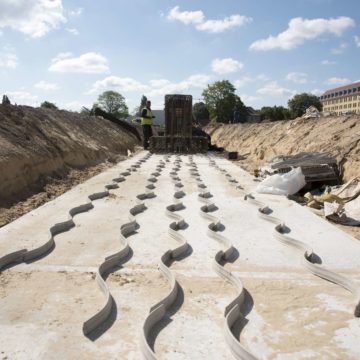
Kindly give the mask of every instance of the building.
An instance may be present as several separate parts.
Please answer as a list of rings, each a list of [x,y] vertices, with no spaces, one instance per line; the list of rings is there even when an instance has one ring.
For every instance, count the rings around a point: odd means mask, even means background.
[[[360,114],[360,81],[348,85],[328,90],[322,95],[319,98],[323,106],[323,112],[333,112],[339,115],[349,113],[355,113]]]
[[[246,107],[247,113],[247,122],[256,123],[262,122],[261,121],[261,115],[259,111],[255,110],[251,107]]]

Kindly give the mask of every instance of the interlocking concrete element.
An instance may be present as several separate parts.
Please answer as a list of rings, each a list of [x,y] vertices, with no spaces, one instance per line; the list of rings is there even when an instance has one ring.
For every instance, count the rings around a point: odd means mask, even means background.
[[[167,280],[170,286],[170,292],[160,301],[151,307],[150,312],[145,321],[143,327],[143,332],[141,337],[140,346],[142,352],[145,359],[150,360],[158,359],[155,353],[148,342],[148,337],[154,325],[163,318],[166,313],[166,310],[170,308],[177,298],[179,285],[174,274],[170,269],[168,265],[171,260],[179,257],[188,251],[188,244],[184,236],[178,231],[185,226],[185,222],[181,215],[175,213],[184,208],[184,207],[180,199],[185,196],[184,192],[178,189],[182,187],[181,180],[177,175],[177,171],[179,171],[181,167],[181,160],[178,156],[175,161],[175,166],[170,173],[171,178],[174,184],[174,188],[173,203],[166,207],[166,215],[176,221],[170,223],[168,232],[169,232],[170,237],[177,241],[180,245],[173,249],[166,251],[161,257],[159,268]]]
[[[200,209],[201,216],[210,222],[207,233],[209,237],[217,241],[223,245],[226,250],[221,250],[216,253],[213,263],[213,268],[216,273],[235,287],[237,291],[237,296],[226,306],[224,315],[225,317],[225,321],[224,334],[225,340],[229,346],[232,353],[236,359],[251,360],[257,359],[253,355],[244,348],[236,338],[231,330],[234,323],[238,320],[243,318],[243,315],[240,310],[245,300],[245,291],[242,283],[240,279],[234,275],[224,267],[224,262],[228,261],[233,257],[236,250],[229,239],[219,233],[221,231],[222,225],[220,219],[210,213],[217,210],[216,206],[210,199],[213,195],[207,190],[207,186],[203,182],[197,171],[197,166],[191,160],[189,165],[193,167],[190,171],[197,181],[199,194],[198,199],[205,204]]]
[[[68,213],[68,220],[54,224],[49,230],[50,234],[48,241],[41,246],[31,250],[22,249],[0,257],[0,270],[9,265],[15,263],[27,262],[35,260],[51,252],[55,245],[55,236],[69,230],[75,226],[74,217],[79,214],[86,212],[94,208],[93,201],[109,196],[109,190],[118,188],[118,183],[126,180],[123,176],[127,176],[128,176],[132,173],[127,171],[126,175],[123,172],[120,176],[113,179],[112,183],[104,186],[105,190],[88,195],[86,203],[77,206],[70,209]],[[147,154],[143,159],[138,161],[133,166],[132,164],[133,169],[140,167],[141,163],[149,158],[152,154]]]
[[[338,274],[315,263],[316,259],[316,255],[308,244],[287,235],[285,233],[290,231],[290,228],[283,222],[279,219],[273,216],[269,215],[272,211],[271,208],[262,202],[257,200],[253,194],[247,194],[233,177],[226,170],[219,167],[214,160],[210,160],[210,165],[215,167],[220,171],[225,174],[229,182],[236,186],[237,189],[244,195],[244,199],[258,208],[258,214],[260,218],[275,224],[274,233],[274,237],[280,242],[297,250],[301,256],[301,261],[304,267],[312,274],[341,286],[349,291],[354,295],[355,298],[354,317],[360,317],[360,287],[350,279],[340,274]]]
[[[303,242],[285,234],[290,230],[281,220],[273,216],[269,215],[272,211],[270,208],[263,203],[256,200],[253,195],[250,194],[246,196],[246,200],[258,207],[259,215],[262,219],[269,221],[275,224],[274,233],[274,237],[283,244],[295,248],[303,258],[301,258],[303,266],[314,275],[334,283],[341,286],[349,291],[354,295],[355,298],[354,317],[360,317],[360,288],[351,280],[340,274],[338,274],[315,263],[316,256],[311,247]]]
[[[148,186],[153,183],[160,174],[164,163],[160,159],[160,163],[157,167],[157,172],[152,174],[153,177],[147,178],[146,192],[136,196],[137,200],[137,204],[129,210],[129,218],[130,222],[123,224],[120,228],[120,240],[123,246],[123,247],[119,252],[108,257],[105,260],[100,266],[96,274],[96,281],[100,289],[103,293],[106,299],[106,303],[104,307],[92,317],[83,324],[83,333],[86,335],[93,331],[109,318],[112,310],[113,302],[113,298],[104,279],[103,275],[112,268],[121,264],[127,257],[130,251],[130,247],[126,238],[131,235],[137,229],[138,225],[136,220],[136,216],[147,209],[145,205],[144,200],[153,198],[155,195]],[[140,164],[136,164],[136,168],[140,168]]]

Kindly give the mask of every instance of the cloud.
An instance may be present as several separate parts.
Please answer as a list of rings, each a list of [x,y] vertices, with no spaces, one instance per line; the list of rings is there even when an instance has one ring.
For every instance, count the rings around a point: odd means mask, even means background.
[[[354,39],[356,46],[360,48],[360,37],[358,36],[354,36]]]
[[[92,52],[88,52],[77,57],[73,57],[72,53],[60,53],[53,59],[51,64],[48,70],[52,72],[71,73],[97,73],[97,74],[109,72],[108,62],[106,58],[100,54]]]
[[[297,47],[305,42],[305,41],[317,38],[321,35],[328,33],[340,36],[347,29],[355,26],[355,22],[352,18],[346,17],[342,17],[326,19],[321,18],[315,19],[304,19],[300,17],[291,19],[286,30],[276,36],[270,36],[266,39],[257,40],[250,45],[250,50],[258,50],[265,51],[278,48],[284,50],[289,50]]]
[[[66,31],[72,34],[73,35],[79,35],[79,31],[75,28],[66,28]]]
[[[268,83],[263,87],[257,90],[257,93],[262,95],[275,96],[281,96],[288,95],[292,96],[296,94],[296,91],[281,87],[276,81],[273,81]]]
[[[176,6],[168,12],[167,19],[171,21],[179,21],[186,25],[194,25],[197,30],[212,33],[220,33],[235,27],[240,27],[245,25],[251,22],[252,18],[237,14],[226,17],[220,20],[215,20],[211,19],[207,20],[204,14],[201,10],[193,11],[180,11],[178,6]]]
[[[218,58],[213,60],[211,65],[212,69],[212,71],[218,74],[227,74],[236,72],[240,71],[243,67],[244,65],[240,62],[231,58],[218,59]]]
[[[296,72],[292,72],[288,74],[287,73],[286,80],[287,80],[291,81],[295,83],[302,84],[306,84],[308,81],[308,76],[306,73]]]
[[[312,94],[318,96],[322,95],[324,92],[323,90],[318,89],[314,89],[309,92]]]
[[[0,3],[0,28],[4,28],[8,27],[21,32],[31,37],[36,38],[42,37],[51,30],[57,28],[66,21],[61,0],[2,0]]]
[[[261,97],[249,95],[243,94],[241,94],[240,97],[244,104],[246,105],[250,104],[254,104],[258,101],[261,100]]]
[[[343,53],[344,51],[348,46],[348,44],[347,43],[343,43],[337,48],[335,48],[331,49],[331,53],[337,55],[339,55]]]
[[[92,104],[81,102],[76,100],[71,102],[63,103],[59,104],[59,107],[70,111],[79,111],[83,108],[81,107],[85,107],[89,109],[92,107]]]
[[[155,88],[162,87],[166,86],[172,83],[169,80],[165,79],[156,79],[154,80],[150,80],[149,84],[150,84],[151,87],[157,87]]]
[[[170,82],[170,81],[162,86],[152,88],[149,93],[149,96],[162,96],[166,94],[177,93],[175,92],[182,93],[187,92],[191,89],[202,89],[208,85],[210,78],[210,76],[205,74],[193,74],[184,80],[179,82]]]
[[[16,68],[18,64],[18,60],[17,56],[13,51],[12,49],[9,49],[5,47],[4,46],[3,51],[0,51],[0,68],[16,69],[14,68]]]
[[[145,94],[150,97],[155,96],[162,96],[166,94],[177,92],[181,93],[193,88],[204,88],[208,83],[210,79],[210,76],[203,74],[194,74],[182,81],[178,82],[172,82],[166,79],[154,79],[149,81],[149,84],[145,84],[131,78],[126,77],[110,76],[95,82],[92,87],[86,94],[89,94],[111,88],[123,92],[140,92]]]
[[[40,81],[34,85],[35,88],[40,90],[47,91],[54,91],[59,89],[59,86],[57,84],[45,82],[45,81],[42,80]]]
[[[235,80],[234,84],[236,88],[240,88],[249,84],[252,83],[260,81],[268,81],[269,79],[266,75],[262,74],[260,74],[256,76],[255,77],[245,76],[237,80]]]
[[[83,8],[79,7],[80,8],[77,8],[73,10],[71,10],[68,12],[69,16],[73,17],[77,17],[81,16],[81,15],[83,12]]]
[[[36,101],[37,103],[38,98],[37,96],[25,91],[14,91],[12,92],[7,92],[6,94],[9,98],[12,104],[19,104],[32,106],[36,106]]]
[[[180,12],[179,10],[179,6],[176,6],[170,10],[167,16],[167,19],[173,21],[179,21],[187,25],[190,24],[200,24],[204,22],[205,17],[202,11],[186,11]]]
[[[137,91],[142,92],[146,92],[152,89],[148,86],[144,85],[138,81],[134,79],[127,77],[109,76],[104,79],[96,81],[93,85],[91,90],[87,93],[92,93],[106,89],[112,88],[121,91],[126,92]]]
[[[320,63],[323,65],[334,65],[337,63],[335,61],[325,60],[324,60]]]
[[[235,27],[240,27],[249,23],[253,20],[252,19],[248,17],[239,15],[232,15],[228,17],[226,17],[222,20],[208,20],[200,24],[196,25],[196,29],[202,31],[206,31],[212,33],[220,33]]]
[[[350,79],[344,78],[333,77],[326,80],[325,83],[329,85],[343,85],[348,84],[352,82]]]

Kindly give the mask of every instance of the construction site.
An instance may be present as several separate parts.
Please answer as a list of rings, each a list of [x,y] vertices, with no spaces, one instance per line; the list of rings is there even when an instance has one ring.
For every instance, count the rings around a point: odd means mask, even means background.
[[[0,106],[0,180],[1,215],[0,242],[0,359],[55,359],[60,358],[114,359],[358,359],[360,355],[360,236],[355,214],[358,208],[359,140],[359,116],[307,119],[261,124],[214,124],[203,129],[210,136],[193,136],[191,129],[191,97],[176,95],[165,99],[166,125],[164,135],[155,134],[150,140],[150,151],[141,150],[142,132],[138,125],[122,124],[103,113],[91,117],[62,111],[16,106]],[[311,202],[321,206],[310,206],[292,197],[259,190],[261,168],[273,158],[314,152],[327,154],[339,169],[336,175],[341,178],[336,197],[311,197]],[[329,178],[329,161],[301,166],[308,184]],[[327,217],[327,206],[339,205],[336,201],[344,205],[347,216],[335,212]],[[271,178],[284,176],[297,166],[293,160],[288,170],[276,170]]]

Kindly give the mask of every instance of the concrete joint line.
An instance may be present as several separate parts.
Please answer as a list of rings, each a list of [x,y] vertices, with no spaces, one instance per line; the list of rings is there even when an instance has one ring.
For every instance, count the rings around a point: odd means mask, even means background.
[[[258,208],[259,217],[275,224],[274,233],[274,237],[283,244],[294,248],[302,253],[302,257],[301,261],[303,265],[308,271],[314,275],[334,283],[343,287],[349,291],[354,295],[355,299],[354,316],[360,317],[360,287],[350,279],[346,278],[346,277],[324,268],[320,265],[314,263],[315,254],[313,252],[312,248],[305,243],[284,234],[284,230],[288,227],[279,219],[269,215],[271,209],[261,202],[255,199],[255,197],[251,194],[247,194],[242,187],[237,185],[238,181],[233,181],[236,187],[244,196],[244,200],[246,200],[250,203]],[[210,165],[213,166],[225,174],[226,170],[220,168],[214,160],[210,160]],[[228,178],[230,180],[236,180],[230,175]]]
[[[236,251],[230,240],[221,234],[219,234],[222,225],[220,219],[209,213],[217,210],[216,205],[208,199],[212,196],[199,176],[196,179],[198,186],[199,194],[198,199],[206,205],[200,206],[200,215],[210,222],[207,233],[210,238],[214,239],[223,245],[224,249],[217,252],[213,261],[213,268],[217,275],[226,280],[235,287],[237,294],[235,298],[226,306],[224,313],[225,318],[224,335],[225,340],[229,347],[233,355],[236,359],[251,360],[257,359],[252,354],[245,349],[234,335],[231,329],[236,321],[245,318],[241,311],[241,307],[245,300],[245,291],[241,280],[234,275],[224,267],[223,263],[229,261]]]
[[[180,184],[182,187],[181,181],[177,176],[177,172],[181,167],[179,164],[179,168],[170,176],[177,178],[174,187],[173,203],[167,206],[165,212],[166,215],[176,221],[170,223],[168,232],[171,238],[172,238],[180,244],[178,247],[168,250],[161,256],[159,268],[170,285],[170,292],[161,300],[150,308],[150,312],[144,322],[142,335],[140,341],[140,349],[145,359],[150,360],[154,360],[158,358],[148,342],[148,338],[154,325],[164,317],[167,311],[175,301],[177,297],[179,285],[174,274],[167,265],[171,260],[179,257],[186,253],[188,249],[188,244],[184,236],[178,231],[185,226],[185,222],[181,215],[175,213],[184,208],[184,207],[180,199],[185,196],[184,192],[178,190]],[[177,158],[174,162],[181,163],[181,159]]]
[[[271,209],[263,203],[255,199],[255,198],[252,194],[248,194],[243,198],[251,204],[257,207],[259,217],[265,220],[275,224],[274,231],[274,238],[276,239],[284,245],[291,247],[297,250],[301,257],[301,264],[312,274],[341,286],[351,292],[355,298],[355,304],[353,313],[355,317],[360,317],[360,289],[358,285],[350,279],[325,268],[318,264],[314,263],[316,256],[311,247],[307,244],[299,240],[292,238],[284,233],[292,230],[284,224],[280,219],[270,215]]]
[[[230,182],[235,185],[238,190],[244,195],[244,200],[247,200],[251,204],[257,207],[259,217],[275,224],[274,231],[274,237],[283,244],[297,250],[301,256],[301,264],[312,274],[341,286],[351,292],[355,298],[355,304],[353,313],[355,317],[360,317],[360,287],[355,282],[348,278],[325,268],[318,264],[314,263],[316,255],[308,244],[293,238],[285,234],[285,231],[292,230],[284,224],[280,219],[270,215],[271,209],[263,203],[255,198],[253,194],[247,194],[234,178],[223,169],[218,166],[214,160],[210,160],[210,164],[225,174]]]
[[[129,210],[129,222],[120,226],[120,240],[123,246],[123,248],[117,253],[106,258],[104,262],[100,265],[96,275],[96,281],[100,289],[105,296],[106,302],[103,308],[89,319],[83,324],[83,332],[85,336],[97,328],[108,319],[111,314],[114,301],[112,296],[106,283],[103,275],[115,266],[125,262],[131,249],[127,240],[130,235],[134,233],[138,226],[136,219],[136,216],[147,209],[145,205],[144,200],[153,198],[155,195],[153,192],[146,188],[146,192],[136,196],[136,202],[138,203]],[[148,182],[153,178],[148,178]]]

